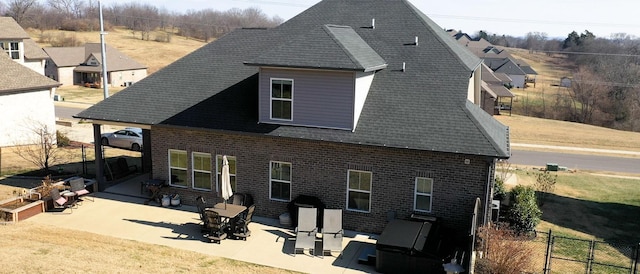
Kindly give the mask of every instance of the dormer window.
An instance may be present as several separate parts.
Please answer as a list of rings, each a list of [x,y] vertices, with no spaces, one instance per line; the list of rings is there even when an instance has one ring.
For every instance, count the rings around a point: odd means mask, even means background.
[[[280,120],[292,120],[293,91],[293,79],[271,78],[271,119]]]
[[[20,59],[19,44],[18,42],[0,42],[0,48],[1,48],[13,59]]]

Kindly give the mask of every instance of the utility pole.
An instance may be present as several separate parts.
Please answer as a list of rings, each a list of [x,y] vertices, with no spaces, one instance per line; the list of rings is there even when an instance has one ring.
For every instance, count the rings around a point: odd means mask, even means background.
[[[99,6],[100,28],[101,51],[102,59],[102,66],[103,84],[102,82],[103,87],[104,99],[105,99],[109,97],[108,86],[108,80],[106,59],[106,53],[104,37],[107,33],[104,32],[103,16],[102,9],[101,1],[98,1]]]

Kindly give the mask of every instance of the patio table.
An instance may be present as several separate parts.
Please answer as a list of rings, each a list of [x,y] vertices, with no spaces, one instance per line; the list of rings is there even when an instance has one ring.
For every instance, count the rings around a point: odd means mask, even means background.
[[[228,225],[228,232],[230,236],[235,232],[236,228],[236,221],[237,221],[236,217],[247,209],[247,207],[240,205],[228,204],[222,203],[218,203],[213,206],[204,210],[209,210],[217,212],[219,216],[225,218]]]
[[[144,203],[145,205],[149,204],[149,202],[160,199],[159,198],[160,190],[165,184],[165,180],[157,179],[152,179],[144,181],[143,180],[143,184],[147,189],[151,191],[151,195],[149,199]]]
[[[237,217],[238,215],[247,209],[247,207],[240,205],[229,204],[221,203],[217,203],[213,207],[205,208],[205,210],[209,210],[217,212],[221,217],[224,217],[229,219]]]

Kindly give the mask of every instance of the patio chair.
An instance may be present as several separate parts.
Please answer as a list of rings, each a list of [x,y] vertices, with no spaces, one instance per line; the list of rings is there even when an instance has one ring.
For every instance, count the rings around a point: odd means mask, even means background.
[[[78,198],[82,197],[84,201],[84,199],[90,200],[90,201],[94,202],[94,198],[89,195],[92,193],[87,190],[84,182],[84,178],[80,177],[79,178],[73,179],[69,181],[70,187],[70,191],[71,191],[75,193],[77,198]]]
[[[250,236],[251,232],[248,227],[248,226],[251,222],[252,216],[254,212],[255,208],[255,205],[251,205],[247,210],[247,213],[245,217],[238,220],[235,225],[235,232],[233,233],[234,237],[239,238],[241,238],[246,241],[246,238]]]
[[[206,230],[207,228],[207,233],[206,237],[213,242],[217,242],[219,243],[227,237],[227,235],[224,230],[226,229],[227,225],[222,219],[217,212],[210,210],[206,210],[204,211]]]
[[[317,208],[307,208],[301,207],[298,211],[298,225],[295,230],[296,236],[294,251],[294,257],[298,250],[302,250],[303,254],[305,249],[309,249],[310,254],[314,257],[315,242],[317,230]]]
[[[205,215],[206,203],[203,196],[198,196],[196,199],[196,205],[199,215],[201,222],[202,222],[201,229],[202,233],[207,231],[207,219]]]
[[[66,197],[61,195],[59,189],[54,187],[50,191],[50,196],[52,199],[53,206],[54,208],[63,209],[69,208],[70,210],[69,214],[70,213],[72,213],[73,208],[75,205],[75,200]]]
[[[234,193],[232,197],[232,204],[237,205],[244,205],[245,199],[245,195],[241,193]]]
[[[342,225],[342,209],[325,209],[323,213],[323,222],[322,233],[323,249],[322,256],[326,252],[339,251],[340,253],[339,257],[343,256],[342,255],[342,243],[344,232]]]

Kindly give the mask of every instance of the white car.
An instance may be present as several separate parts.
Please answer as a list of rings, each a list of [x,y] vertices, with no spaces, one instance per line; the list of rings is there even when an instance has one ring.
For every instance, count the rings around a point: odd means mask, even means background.
[[[108,146],[121,148],[128,149],[135,151],[141,151],[143,144],[142,130],[139,128],[124,128],[126,129],[119,130],[112,133],[106,133],[101,135],[101,144],[104,146]]]

